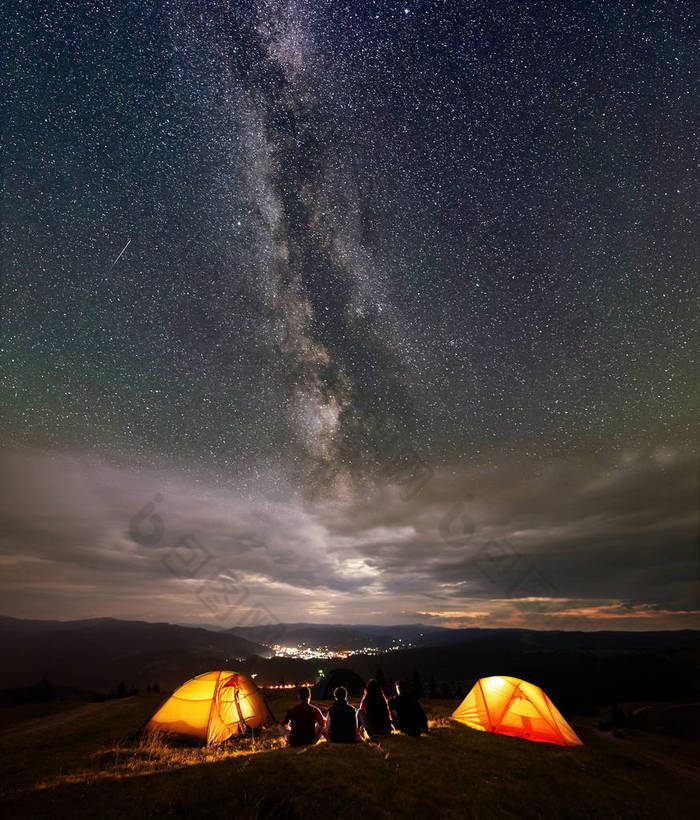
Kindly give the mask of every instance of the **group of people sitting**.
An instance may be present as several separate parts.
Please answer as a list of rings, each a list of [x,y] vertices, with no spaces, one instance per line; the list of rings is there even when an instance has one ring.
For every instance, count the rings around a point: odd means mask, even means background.
[[[290,746],[303,746],[316,744],[323,734],[330,743],[356,743],[366,738],[370,739],[386,736],[395,731],[416,737],[429,731],[426,715],[417,699],[401,681],[396,684],[396,695],[388,701],[380,684],[374,679],[369,679],[358,710],[349,704],[347,690],[341,685],[334,690],[334,700],[325,717],[320,709],[310,704],[310,689],[304,686],[300,687],[297,695],[299,703],[289,709],[280,724],[280,732]]]

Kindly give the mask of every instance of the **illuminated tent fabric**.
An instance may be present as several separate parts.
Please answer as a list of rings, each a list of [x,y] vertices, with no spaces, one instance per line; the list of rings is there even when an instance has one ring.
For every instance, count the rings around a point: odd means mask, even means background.
[[[537,686],[514,677],[493,676],[480,679],[452,715],[453,719],[477,730],[508,735],[540,742],[547,742],[566,746],[583,744],[544,692]]]
[[[177,689],[156,711],[144,727],[145,732],[162,732],[175,737],[214,746],[232,736],[263,727],[272,721],[273,717],[258,687],[246,677],[231,671],[211,671],[189,680]]]

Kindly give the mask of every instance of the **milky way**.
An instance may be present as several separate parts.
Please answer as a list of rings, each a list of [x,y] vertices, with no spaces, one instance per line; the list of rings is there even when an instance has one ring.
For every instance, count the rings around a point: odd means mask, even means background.
[[[271,583],[323,590],[316,614],[333,619],[475,619],[525,622],[538,598],[543,611],[630,612],[636,617],[695,611],[694,497],[698,366],[697,194],[694,14],[691,3],[430,2],[341,4],[308,0],[82,3],[61,0],[32,18],[20,3],[10,3],[4,48],[2,394],[1,441],[22,493],[5,508],[11,537],[1,543],[17,600],[26,600],[26,563],[56,561],[65,569],[51,598],[52,570],[46,563],[46,610],[27,605],[27,613],[68,615],[66,601],[96,582],[89,571],[91,550],[111,549],[131,566],[128,519],[150,495],[170,488],[189,516],[173,511],[170,520],[195,529],[264,596]],[[507,539],[548,582],[535,592],[474,579],[474,555],[495,537]],[[81,488],[92,471],[105,485],[85,534],[76,523],[86,502],[66,501],[66,517],[38,532],[31,520],[56,514],[49,477],[33,500],[30,476],[53,475],[59,463]],[[128,605],[107,593],[112,613],[150,616],[145,572]],[[441,527],[457,503],[467,509],[469,544]],[[170,618],[184,587],[173,585],[156,614]],[[588,578],[584,568],[594,555],[609,569],[607,580]],[[677,500],[651,498],[665,480],[678,488]],[[237,514],[216,512],[227,496]],[[534,520],[520,520],[525,496]],[[305,607],[289,592],[289,611]]]

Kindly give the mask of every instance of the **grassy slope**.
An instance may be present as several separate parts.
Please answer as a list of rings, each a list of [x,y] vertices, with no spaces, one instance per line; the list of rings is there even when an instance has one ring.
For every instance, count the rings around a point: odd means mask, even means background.
[[[0,708],[0,731],[14,725],[26,721],[48,717],[62,711],[70,711],[80,706],[85,702],[78,699],[67,699],[44,702],[30,703],[10,708]]]
[[[236,741],[216,750],[187,749],[156,742],[131,743],[126,739],[152,711],[159,698],[144,696],[100,704],[100,709],[48,727],[45,731],[23,736],[16,724],[0,737],[0,766],[3,774],[0,798],[1,817],[141,818],[159,816],[200,817],[214,812],[241,818],[401,818],[456,818],[679,817],[700,816],[700,783],[682,772],[685,766],[700,763],[697,745],[629,732],[625,738],[607,737],[576,723],[585,747],[568,749],[475,732],[446,720],[455,704],[439,701],[426,704],[434,727],[430,736],[418,740],[399,736],[351,747],[333,747],[326,743],[304,750],[282,749],[274,727],[254,741]],[[276,714],[282,714],[289,702],[283,699],[272,703]]]

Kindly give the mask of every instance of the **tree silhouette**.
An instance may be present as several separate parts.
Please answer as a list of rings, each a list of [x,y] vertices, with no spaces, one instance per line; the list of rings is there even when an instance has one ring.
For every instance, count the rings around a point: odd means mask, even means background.
[[[438,697],[438,693],[436,681],[434,675],[431,674],[429,681],[428,688],[428,696],[433,699]]]
[[[420,673],[418,669],[414,669],[412,677],[412,687],[415,695],[418,697],[422,696],[424,693],[424,688],[422,680]]]

